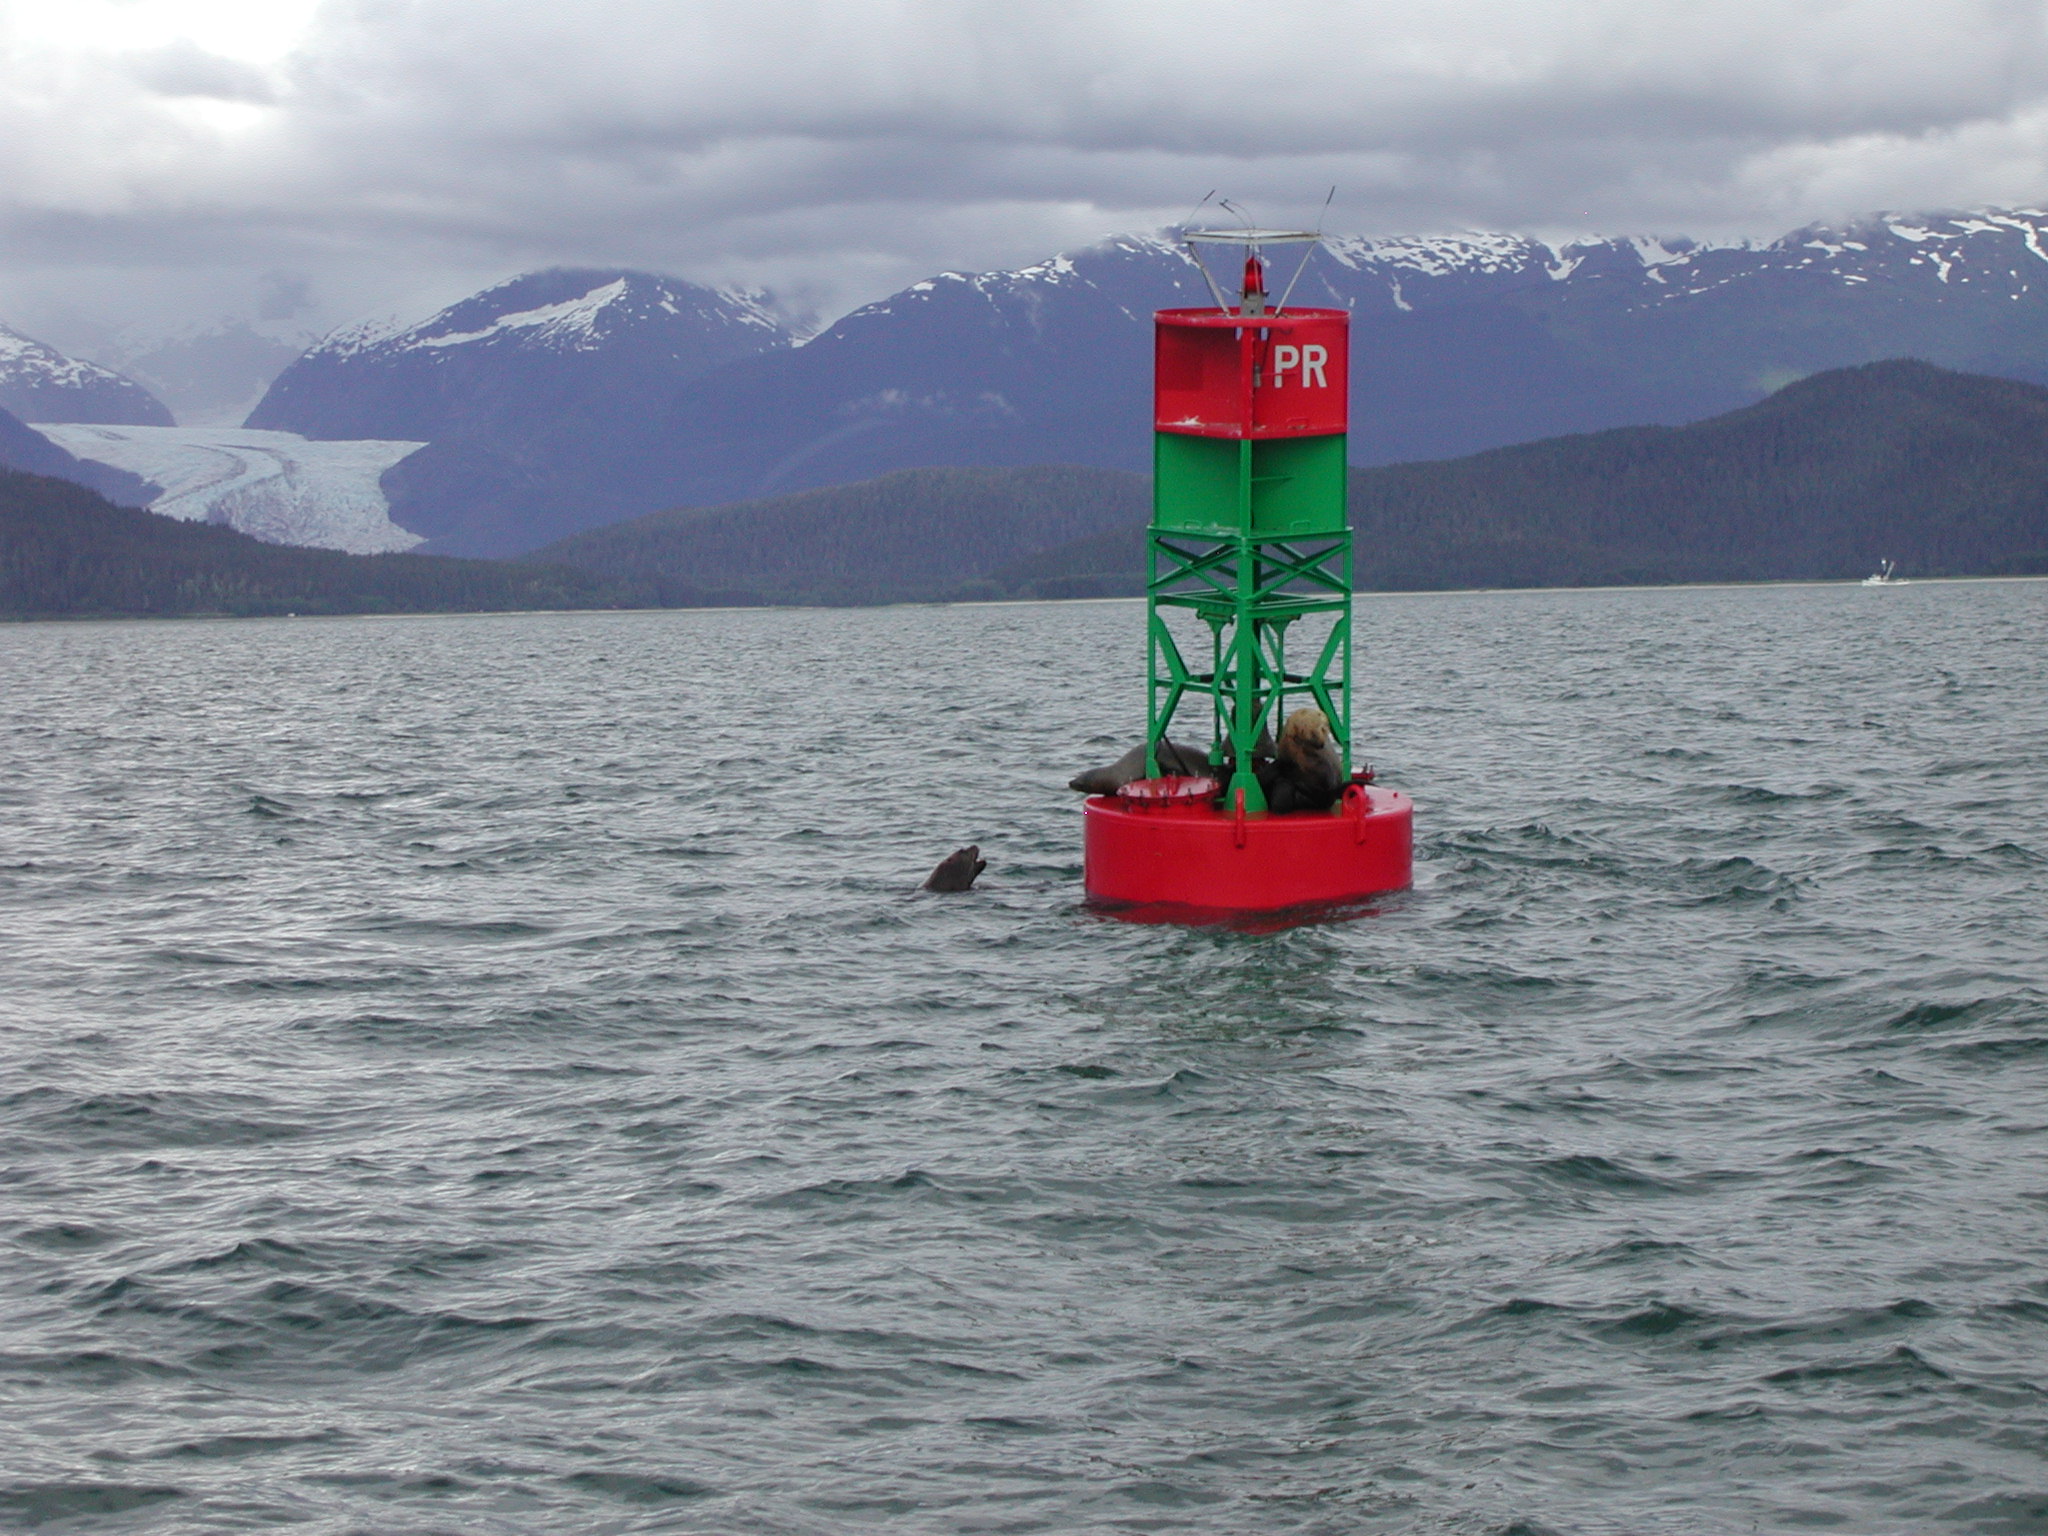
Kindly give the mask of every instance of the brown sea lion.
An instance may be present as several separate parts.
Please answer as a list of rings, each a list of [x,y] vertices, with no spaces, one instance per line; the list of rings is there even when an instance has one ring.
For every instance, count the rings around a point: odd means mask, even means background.
[[[922,889],[935,892],[962,892],[971,888],[976,878],[986,867],[986,861],[979,856],[978,845],[969,845],[958,849],[941,861],[924,883]]]
[[[1301,708],[1290,714],[1284,722],[1273,758],[1257,770],[1270,812],[1277,814],[1326,810],[1337,802],[1345,787],[1342,763],[1326,717],[1318,708]]]
[[[1070,780],[1069,788],[1089,795],[1111,795],[1126,785],[1146,777],[1146,746],[1141,742],[1112,764],[1082,773]],[[1161,738],[1158,747],[1159,770],[1162,775],[1203,776],[1212,771],[1206,754],[1179,746],[1167,738]]]

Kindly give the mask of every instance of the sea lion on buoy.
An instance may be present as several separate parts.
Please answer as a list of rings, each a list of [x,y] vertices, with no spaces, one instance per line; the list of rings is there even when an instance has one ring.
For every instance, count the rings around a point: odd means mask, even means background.
[[[1088,795],[1112,795],[1126,785],[1146,777],[1147,745],[1140,743],[1112,764],[1082,773],[1070,780],[1069,788]],[[1162,737],[1157,752],[1160,774],[1165,775],[1206,776],[1212,772],[1207,755],[1180,746]]]
[[[1342,763],[1326,717],[1318,708],[1300,708],[1289,715],[1283,725],[1275,752],[1269,763],[1258,765],[1257,774],[1270,812],[1277,814],[1326,810],[1336,802],[1345,788]]]
[[[924,883],[922,889],[935,892],[962,892],[971,888],[976,878],[986,867],[986,861],[980,858],[978,845],[969,845],[958,849],[941,861]]]

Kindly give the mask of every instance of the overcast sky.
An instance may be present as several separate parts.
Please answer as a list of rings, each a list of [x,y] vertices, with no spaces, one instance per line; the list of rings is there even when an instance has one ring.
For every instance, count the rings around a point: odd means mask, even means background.
[[[319,328],[367,313],[418,312],[514,271],[555,263],[621,264],[768,287],[829,314],[939,269],[1012,265],[1116,231],[1170,223],[1213,187],[1272,219],[1308,216],[1335,183],[1332,228],[1374,234],[1456,229],[1772,236],[1804,222],[1881,208],[1935,208],[2048,200],[2048,47],[2041,0],[1071,0],[0,0],[0,318],[46,333],[264,311]]]

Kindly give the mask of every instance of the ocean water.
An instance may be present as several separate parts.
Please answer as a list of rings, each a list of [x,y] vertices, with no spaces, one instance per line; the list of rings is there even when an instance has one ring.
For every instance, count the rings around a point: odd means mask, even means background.
[[[1141,610],[1127,604],[0,627],[0,1144],[0,1529],[109,1532],[1280,1532],[1615,1533],[2048,1531],[2048,582],[1362,597],[1361,752],[1418,802],[1417,887],[1350,919],[1266,931],[1129,925],[1083,906],[1073,770],[1116,754],[1136,732]],[[928,867],[968,840],[991,861],[973,893],[921,895]]]

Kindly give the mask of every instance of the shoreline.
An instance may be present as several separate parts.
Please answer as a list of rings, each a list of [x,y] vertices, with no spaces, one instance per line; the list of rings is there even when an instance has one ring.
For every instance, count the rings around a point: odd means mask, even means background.
[[[542,615],[659,614],[799,611],[846,611],[914,607],[949,608],[993,608],[1026,606],[1142,603],[1142,594],[1112,597],[905,600],[881,603],[796,603],[479,610],[236,615],[225,613],[153,614],[0,614],[0,624],[179,623],[206,622],[249,623],[313,620],[399,620],[521,617]],[[1354,600],[1430,598],[1434,597],[1554,595],[1561,593],[1602,593],[1738,590],[1765,588],[1862,588],[1862,578],[1794,578],[1778,580],[1509,587],[1394,589],[1354,589]],[[1968,575],[1908,578],[1898,584],[1903,587],[2006,583],[2048,583],[2048,575]]]

